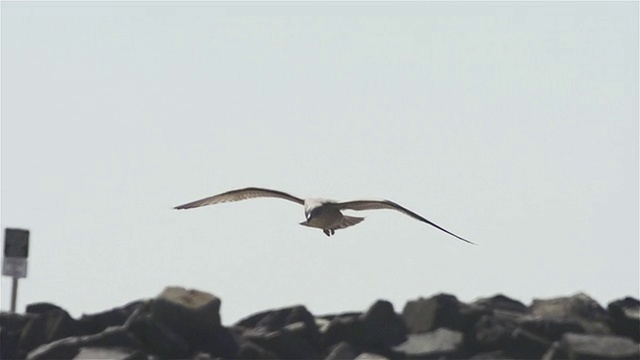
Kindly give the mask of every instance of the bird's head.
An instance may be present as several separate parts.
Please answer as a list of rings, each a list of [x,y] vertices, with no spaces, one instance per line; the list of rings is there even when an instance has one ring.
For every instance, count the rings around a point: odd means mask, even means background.
[[[307,221],[317,216],[322,210],[323,201],[320,199],[306,199],[304,204],[305,214]]]
[[[310,209],[307,209],[305,212],[305,216],[307,220],[308,221],[317,216],[317,215],[321,210],[321,208],[314,208]]]

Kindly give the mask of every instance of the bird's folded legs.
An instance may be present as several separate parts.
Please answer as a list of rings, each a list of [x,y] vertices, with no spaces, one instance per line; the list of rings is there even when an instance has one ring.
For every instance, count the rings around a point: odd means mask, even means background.
[[[324,231],[325,235],[330,236],[335,234],[335,230],[331,229],[323,229],[323,233]]]

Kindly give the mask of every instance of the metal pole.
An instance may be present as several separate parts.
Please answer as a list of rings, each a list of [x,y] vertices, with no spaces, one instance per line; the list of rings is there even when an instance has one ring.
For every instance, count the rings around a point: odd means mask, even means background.
[[[15,314],[17,295],[18,283],[18,279],[17,277],[13,277],[12,288],[11,308],[11,312]]]

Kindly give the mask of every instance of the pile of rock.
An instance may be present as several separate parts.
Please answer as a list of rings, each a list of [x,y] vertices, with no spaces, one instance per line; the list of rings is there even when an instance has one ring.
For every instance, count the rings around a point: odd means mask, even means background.
[[[241,320],[232,326],[222,326],[219,313],[221,301],[212,294],[170,286],[154,299],[134,302],[113,310],[74,319],[64,310],[54,305],[41,303],[28,306],[26,314],[1,313],[0,322],[0,358],[5,359],[214,359],[458,359],[640,359],[640,301],[630,297],[612,302],[606,310],[585,294],[545,300],[536,300],[529,306],[500,295],[466,304],[459,301],[453,295],[441,294],[408,302],[401,314],[396,313],[391,303],[379,299],[366,312],[319,316],[314,316],[302,305],[259,313]]]

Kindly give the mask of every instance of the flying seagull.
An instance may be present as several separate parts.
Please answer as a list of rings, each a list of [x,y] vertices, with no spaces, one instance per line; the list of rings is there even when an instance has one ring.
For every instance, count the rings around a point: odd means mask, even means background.
[[[316,198],[301,199],[281,191],[254,187],[233,190],[178,206],[174,209],[187,209],[214,204],[237,201],[262,197],[270,197],[288,200],[304,206],[306,221],[300,223],[300,225],[322,229],[327,236],[333,235],[336,230],[346,228],[360,223],[365,218],[342,215],[341,210],[357,210],[390,209],[398,211],[430,225],[458,239],[471,244],[475,244],[441,227],[408,209],[388,200],[359,200],[343,202],[337,202],[329,200]]]

